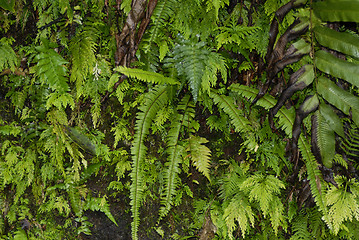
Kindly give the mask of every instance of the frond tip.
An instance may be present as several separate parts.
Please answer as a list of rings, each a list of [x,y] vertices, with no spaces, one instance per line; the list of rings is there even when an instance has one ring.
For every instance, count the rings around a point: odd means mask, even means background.
[[[176,84],[180,84],[179,82],[172,78],[168,77],[166,77],[158,73],[142,70],[140,69],[128,68],[121,66],[117,66],[114,70],[122,73],[126,75],[127,76],[132,77],[138,79],[142,81],[159,84],[168,84],[172,85]]]

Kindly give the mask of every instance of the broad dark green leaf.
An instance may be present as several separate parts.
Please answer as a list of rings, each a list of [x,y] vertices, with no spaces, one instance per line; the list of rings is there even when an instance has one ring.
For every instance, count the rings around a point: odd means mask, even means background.
[[[319,112],[318,110],[315,114],[314,119],[315,119],[313,125],[315,129],[313,129],[312,134],[312,138],[314,138],[317,145],[319,149],[321,158],[323,165],[331,169],[333,160],[335,153],[335,136],[334,131],[331,127]]]
[[[354,63],[348,62],[344,60],[340,59],[325,51],[321,50],[320,50],[315,53],[315,63],[318,69],[322,71],[335,77],[337,77],[345,80],[349,82],[354,85],[359,87],[359,65]]]
[[[328,124],[339,136],[344,137],[344,131],[342,122],[340,120],[339,116],[334,112],[332,106],[331,108],[328,104],[322,103],[321,103],[319,107],[319,110],[321,115]]]
[[[313,4],[314,13],[323,21],[338,22],[342,21],[343,22],[359,22],[359,1],[351,1],[347,0],[349,1],[330,1],[317,2]]]
[[[358,110],[359,102],[359,98],[344,90],[338,87],[335,83],[328,79],[324,77],[319,77],[317,85],[317,92],[328,102],[336,107],[347,115],[352,114],[354,122],[359,126],[359,120],[358,116],[359,116]]]
[[[316,38],[320,44],[331,49],[341,52],[345,54],[350,55],[355,57],[359,57],[359,38],[349,33],[342,32],[338,32],[329,28],[325,27],[320,27],[318,26],[314,28],[314,30]]]

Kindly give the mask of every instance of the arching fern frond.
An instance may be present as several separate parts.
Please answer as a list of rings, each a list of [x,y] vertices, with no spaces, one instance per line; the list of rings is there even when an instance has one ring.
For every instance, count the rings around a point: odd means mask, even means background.
[[[163,76],[162,74],[157,73],[143,70],[135,68],[128,68],[121,66],[117,66],[114,70],[122,73],[130,77],[133,77],[142,81],[159,84],[169,84],[173,85],[175,84],[179,84],[179,82],[172,78]]]
[[[177,0],[163,0],[158,3],[151,17],[152,22],[150,28],[148,32],[149,33],[149,37],[145,39],[144,40],[145,43],[144,48],[146,51],[150,51],[151,46],[154,44],[158,44],[158,40],[161,36],[162,29],[168,24],[169,20],[174,14],[174,10],[176,7],[179,1]]]
[[[164,179],[165,185],[161,194],[161,207],[159,211],[159,221],[166,216],[170,209],[173,201],[173,197],[176,193],[176,188],[178,185],[180,180],[178,176],[181,170],[180,171],[179,165],[182,159],[185,149],[183,145],[180,141],[180,136],[181,130],[184,126],[188,126],[188,122],[193,119],[194,111],[194,106],[190,100],[190,96],[186,95],[181,101],[173,118],[170,129],[167,136],[167,143],[168,147],[166,151],[168,154],[168,160],[165,164]]]
[[[12,70],[14,70],[15,66],[17,65],[18,61],[16,54],[9,44],[7,43],[6,38],[2,38],[0,41],[0,72],[7,68],[9,68]]]
[[[234,105],[233,100],[230,96],[221,95],[214,91],[211,91],[211,96],[216,104],[227,114],[228,114],[234,127],[237,132],[249,132],[253,130],[248,119],[244,117],[240,110]]]
[[[144,188],[144,184],[142,180],[143,171],[142,166],[147,150],[147,149],[144,143],[145,138],[148,133],[151,126],[152,120],[156,117],[156,113],[167,103],[168,99],[166,86],[161,85],[156,87],[146,94],[145,101],[142,106],[139,107],[139,111],[137,115],[135,130],[135,134],[132,148],[131,149],[132,159],[131,182],[130,191],[130,195],[131,203],[130,201],[132,216],[133,220],[131,224],[132,230],[132,239],[137,240],[138,238],[137,232],[140,219],[139,218],[139,208],[142,200],[142,196]]]
[[[328,211],[325,198],[325,184],[323,180],[322,175],[318,167],[318,164],[312,152],[309,144],[302,133],[299,138],[298,145],[300,151],[305,161],[309,182],[314,199],[319,209],[323,215],[323,219],[330,229],[332,225],[329,218]]]

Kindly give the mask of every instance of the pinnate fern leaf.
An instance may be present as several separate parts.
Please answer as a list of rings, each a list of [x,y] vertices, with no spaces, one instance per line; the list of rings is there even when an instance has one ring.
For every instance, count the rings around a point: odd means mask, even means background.
[[[328,211],[326,203],[325,194],[325,190],[322,175],[318,167],[318,164],[312,152],[309,144],[303,135],[301,134],[298,142],[298,146],[306,165],[309,182],[314,199],[319,209],[323,215],[323,219],[330,229],[332,225],[329,218]]]
[[[90,34],[91,33],[83,32],[82,33],[73,38],[70,44],[70,50],[72,58],[72,70],[70,80],[76,83],[77,95],[78,99],[83,93],[83,85],[85,80],[89,73],[92,73],[94,67],[96,62],[96,58],[95,54],[96,48],[96,44]]]
[[[325,120],[323,116],[321,115],[319,111],[316,111],[312,118],[312,128],[315,128],[312,132],[312,143],[315,143],[318,147],[323,164],[327,167],[330,168],[332,167],[332,163],[335,153],[335,136],[334,131],[331,127]]]
[[[264,217],[265,217],[269,214],[271,201],[280,193],[281,189],[285,188],[285,186],[281,180],[272,175],[265,176],[262,174],[256,174],[247,178],[243,183],[241,189],[244,191],[249,193],[249,200],[253,202],[253,201],[257,201],[263,213]]]
[[[216,75],[218,70],[221,74],[225,82],[226,80],[226,67],[224,58],[217,53],[211,52],[205,45],[207,44],[204,42],[195,42],[192,40],[181,40],[180,44],[176,44],[173,53],[173,58],[169,60],[173,62],[180,76],[182,76],[188,81],[190,88],[194,101],[197,101],[201,90],[203,92],[208,92],[211,86],[215,85],[217,80]]]
[[[68,92],[70,89],[68,84],[67,73],[67,69],[65,66],[68,62],[51,47],[57,46],[44,40],[43,45],[36,47],[39,53],[34,57],[37,62],[36,69],[36,73],[39,78],[41,83],[48,85],[53,92],[48,95],[48,99],[46,105],[48,109],[53,105],[60,109],[61,107],[66,108],[67,104],[74,108],[74,102],[72,96]]]
[[[253,130],[248,119],[245,118],[241,112],[234,104],[233,98],[229,97],[230,96],[221,95],[214,91],[211,91],[211,96],[216,104],[227,114],[228,114],[234,127],[237,132],[249,132]]]
[[[353,179],[348,180],[344,177],[336,177],[335,179],[339,187],[332,186],[329,190],[326,195],[327,203],[329,207],[329,216],[333,226],[333,231],[335,235],[338,234],[339,231],[343,222],[347,220],[351,221],[355,218],[359,222],[359,205],[358,201],[359,187],[359,183]]]
[[[206,139],[201,137],[195,136],[191,136],[188,141],[188,150],[190,154],[193,164],[197,169],[200,172],[205,176],[206,176],[208,180],[211,180],[210,177],[209,173],[210,161],[211,152],[209,148],[202,144],[204,144],[208,142],[208,140]]]
[[[234,239],[233,235],[233,231],[235,230],[237,226],[236,221],[238,224],[243,237],[244,239],[246,233],[249,229],[250,226],[254,227],[254,213],[250,204],[247,197],[242,194],[238,193],[233,198],[225,209],[223,215],[223,219],[224,217],[228,230],[228,235],[230,239]]]
[[[158,73],[142,70],[140,69],[128,68],[121,66],[119,66],[114,69],[130,77],[133,77],[142,81],[159,84],[169,84],[171,85],[178,84],[180,83],[176,80],[172,78],[163,76],[163,75]]]
[[[3,37],[0,41],[0,72],[7,68],[9,68],[12,70],[14,70],[15,66],[17,65],[18,61],[16,54],[9,44],[8,45],[4,38]]]
[[[156,87],[146,94],[144,104],[138,109],[140,110],[137,115],[133,145],[131,149],[132,159],[131,181],[132,181],[130,188],[130,195],[131,203],[130,201],[132,216],[133,220],[131,224],[132,230],[132,239],[137,240],[138,238],[138,227],[140,219],[139,216],[139,210],[142,199],[142,196],[144,188],[142,166],[147,150],[147,149],[144,143],[145,138],[148,133],[151,126],[152,120],[156,117],[156,113],[167,103],[168,99],[166,86],[161,85]]]
[[[190,100],[190,96],[186,95],[182,100],[179,105],[177,110],[184,112],[182,114],[177,112],[173,116],[170,129],[167,136],[167,142],[168,148],[166,151],[168,154],[168,160],[165,164],[164,178],[165,184],[163,192],[161,194],[161,207],[159,213],[159,221],[165,216],[166,216],[170,209],[173,201],[173,197],[176,193],[176,188],[178,185],[180,180],[178,176],[180,172],[179,164],[182,160],[185,150],[184,146],[180,142],[180,135],[182,126],[188,126],[188,121],[191,121],[193,112],[194,111],[193,107],[194,107]]]

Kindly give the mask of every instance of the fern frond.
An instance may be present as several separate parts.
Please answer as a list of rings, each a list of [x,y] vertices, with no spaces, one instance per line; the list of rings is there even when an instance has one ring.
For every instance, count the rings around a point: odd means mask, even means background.
[[[275,115],[279,117],[278,123],[280,127],[284,130],[286,134],[290,137],[292,136],[292,130],[294,122],[295,116],[295,111],[293,108],[289,109],[283,107],[278,111],[279,112]],[[258,89],[252,88],[248,86],[236,84],[232,84],[230,87],[231,90],[238,93],[244,97],[248,98],[250,100],[254,100],[258,93]],[[268,110],[268,109],[273,108],[276,104],[277,100],[273,97],[267,94],[260,98],[256,104]]]
[[[76,83],[77,97],[78,99],[83,93],[83,85],[85,80],[89,73],[93,73],[92,72],[96,62],[96,58],[95,54],[96,48],[96,44],[90,34],[86,32],[82,32],[72,39],[69,48],[72,58],[71,60],[72,64],[72,70],[70,80]]]
[[[162,74],[157,73],[143,70],[136,68],[129,68],[121,66],[117,66],[114,70],[122,73],[130,77],[133,77],[142,81],[159,84],[168,84],[172,85],[176,84],[180,84],[179,82],[172,78],[163,76]]]
[[[15,66],[18,64],[18,60],[16,54],[12,48],[7,42],[5,38],[1,38],[3,39],[0,39],[0,72],[7,68],[9,68],[13,71],[15,70]]]
[[[265,176],[261,174],[256,174],[247,178],[242,184],[241,189],[244,191],[249,193],[249,199],[251,202],[256,201],[258,202],[262,211],[265,218],[269,213],[270,207],[271,202],[276,198],[275,196],[280,193],[281,188],[282,189],[286,187],[281,180],[272,175]]]
[[[188,141],[188,150],[190,154],[193,164],[197,169],[200,172],[205,176],[206,176],[208,180],[211,180],[209,174],[210,160],[211,152],[209,148],[204,145],[201,145],[208,142],[208,140],[204,138],[196,136],[191,136]]]
[[[173,197],[176,193],[176,188],[178,185],[180,180],[178,176],[180,172],[179,163],[181,162],[183,155],[185,149],[180,142],[180,133],[182,127],[188,125],[187,122],[192,119],[193,105],[190,100],[190,96],[186,95],[181,101],[177,109],[183,112],[182,114],[177,112],[173,118],[170,129],[167,136],[167,142],[168,148],[166,151],[168,154],[168,160],[165,164],[164,179],[165,184],[164,189],[161,194],[161,207],[159,211],[159,221],[166,216],[170,209],[173,199]]]
[[[223,217],[227,226],[228,230],[228,235],[230,239],[233,239],[233,232],[237,226],[236,222],[238,222],[239,227],[244,239],[246,233],[249,229],[250,226],[254,227],[254,213],[249,202],[247,197],[240,193],[237,193],[231,200],[228,206],[224,210]]]
[[[158,39],[160,38],[162,34],[161,33],[163,29],[169,22],[169,20],[174,14],[174,10],[178,4],[178,0],[163,0],[158,3],[155,8],[151,17],[152,22],[151,26],[148,31],[149,35],[149,37],[144,39],[145,44],[144,47],[145,51],[150,51],[152,46],[159,43]]]
[[[324,119],[322,115],[321,115],[319,111],[318,111],[313,115],[312,120],[312,145],[314,142],[317,146],[320,152],[321,159],[325,167],[331,168],[332,167],[332,163],[335,153],[335,136],[334,131],[330,126]]]
[[[325,185],[320,171],[318,168],[318,164],[312,152],[311,151],[310,146],[305,137],[301,134],[298,142],[298,146],[306,165],[309,182],[314,199],[319,209],[323,215],[323,219],[330,229],[332,227],[328,213],[325,196],[325,187],[322,185]]]
[[[221,72],[220,73],[225,84],[227,80],[227,70],[225,60],[220,54],[212,52],[210,52],[207,59],[206,67],[203,74],[202,79],[201,87],[202,87],[201,91],[203,92],[207,92],[209,94],[211,87],[215,86],[217,82],[217,72]]]
[[[60,92],[61,93],[67,92],[69,89],[66,78],[67,74],[67,69],[63,66],[68,63],[65,59],[54,50],[52,49],[45,49],[42,47],[37,47],[40,53],[36,55],[35,60],[37,60],[36,71],[37,75],[39,76],[42,83],[48,84],[51,90]]]
[[[133,220],[131,224],[132,230],[132,238],[135,240],[139,239],[137,233],[140,219],[139,218],[139,208],[142,200],[142,196],[144,188],[142,167],[142,163],[145,157],[147,149],[144,143],[145,138],[148,133],[151,126],[152,120],[156,117],[156,113],[167,103],[168,99],[167,94],[167,90],[166,86],[161,85],[154,88],[153,90],[146,94],[144,104],[139,108],[140,112],[138,112],[137,117],[135,129],[136,132],[134,138],[133,145],[131,149],[132,159],[131,182],[130,191],[130,195],[131,203],[130,201],[132,216]]]
[[[308,216],[304,215],[301,211],[298,216],[294,219],[292,226],[292,231],[293,229],[294,234],[291,238],[291,240],[310,240],[313,238],[308,230]]]
[[[205,47],[206,42],[194,42],[191,40],[184,40],[182,39],[180,43],[176,45],[173,51],[174,57],[170,60],[174,62],[176,68],[179,75],[185,77],[189,84],[194,101],[197,101],[202,84],[202,81],[210,55],[210,51]]]
[[[335,235],[337,235],[343,222],[347,220],[352,221],[354,217],[358,222],[359,218],[359,202],[358,204],[359,184],[353,179],[348,180],[343,176],[341,177],[336,177],[335,180],[338,184],[339,187],[333,186],[332,185],[326,195],[327,203],[329,207],[329,216],[331,221],[333,225],[333,230]]]
[[[228,114],[234,127],[237,132],[249,132],[253,131],[253,130],[248,119],[242,116],[243,115],[238,108],[234,105],[233,100],[230,96],[221,95],[214,91],[211,91],[211,96],[216,104],[227,114]]]
[[[253,50],[255,47],[253,43],[253,42],[246,41],[246,37],[249,35],[253,34],[260,29],[256,26],[247,26],[239,25],[235,19],[232,19],[232,20],[228,26],[219,27],[218,30],[221,32],[216,36],[217,48],[218,49],[219,49],[223,46],[229,46],[233,44],[242,49],[246,49]]]

